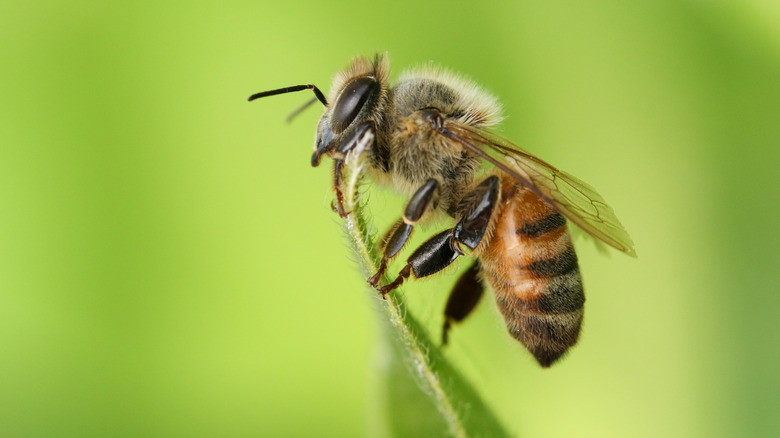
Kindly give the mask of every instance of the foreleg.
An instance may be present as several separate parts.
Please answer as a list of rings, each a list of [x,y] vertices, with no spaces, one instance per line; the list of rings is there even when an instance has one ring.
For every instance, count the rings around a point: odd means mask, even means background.
[[[366,141],[373,142],[374,136],[374,130],[373,123],[369,122],[364,122],[357,126],[350,132],[347,135],[334,151],[332,145],[324,146],[317,149],[312,157],[312,165],[315,166],[319,163],[319,158],[323,153],[327,153],[334,158],[334,189],[336,193],[336,200],[335,204],[330,204],[333,211],[338,213],[340,217],[346,218],[348,213],[344,208],[344,196],[341,188],[343,176],[343,165],[348,153],[354,150],[357,145],[362,141]],[[370,148],[370,145],[365,146]]]

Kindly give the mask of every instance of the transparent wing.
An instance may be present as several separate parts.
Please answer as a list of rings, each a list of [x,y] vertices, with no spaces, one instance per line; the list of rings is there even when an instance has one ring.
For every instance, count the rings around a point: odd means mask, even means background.
[[[481,156],[514,178],[541,198],[555,207],[569,220],[594,237],[627,254],[636,257],[632,240],[617,218],[613,210],[590,185],[556,168],[527,152],[500,136],[473,127],[448,120],[444,124],[441,134]]]

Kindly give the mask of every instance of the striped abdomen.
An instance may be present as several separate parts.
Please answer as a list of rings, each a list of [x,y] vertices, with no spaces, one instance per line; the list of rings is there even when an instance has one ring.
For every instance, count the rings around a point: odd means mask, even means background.
[[[509,332],[531,352],[543,367],[549,366],[577,341],[583,314],[584,296],[581,278],[576,256],[564,217],[532,192],[518,185],[510,178],[505,178],[502,184],[502,208],[495,219],[492,236],[479,254],[485,280],[494,291],[498,306],[506,321]]]

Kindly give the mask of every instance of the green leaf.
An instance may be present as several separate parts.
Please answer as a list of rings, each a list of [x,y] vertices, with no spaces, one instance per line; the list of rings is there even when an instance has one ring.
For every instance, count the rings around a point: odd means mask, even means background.
[[[386,300],[377,300],[382,322],[377,350],[376,375],[372,384],[372,397],[369,407],[370,436],[426,437],[447,436],[463,437],[474,436],[504,437],[508,435],[494,415],[475,390],[443,355],[438,345],[434,344],[423,328],[407,309],[398,289],[386,295]],[[365,203],[360,202],[360,188],[363,164],[362,150],[373,139],[366,136],[348,156],[344,167],[343,190],[345,208],[348,213],[344,227],[366,278],[377,271],[381,256],[371,234]],[[391,280],[384,276],[381,283],[385,284]],[[370,293],[376,294],[375,290],[369,289]]]

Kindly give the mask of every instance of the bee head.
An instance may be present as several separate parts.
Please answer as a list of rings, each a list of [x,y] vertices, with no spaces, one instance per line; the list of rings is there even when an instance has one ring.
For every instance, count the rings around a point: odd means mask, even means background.
[[[354,59],[349,66],[335,77],[329,97],[332,104],[328,106],[319,121],[312,159],[312,165],[317,167],[321,155],[335,148],[346,136],[352,127],[367,121],[372,121],[375,127],[381,125],[386,106],[389,69],[389,64],[385,56],[377,55],[372,60],[362,57]]]
[[[317,87],[311,84],[288,87],[254,94],[249,99],[250,101],[263,97],[309,89],[314,92],[315,97],[302,107],[294,112],[288,120],[318,99],[326,108],[319,122],[311,164],[317,166],[322,155],[335,148],[344,137],[351,127],[366,121],[372,121],[376,127],[382,122],[382,115],[387,99],[387,91],[389,64],[385,56],[377,54],[373,60],[361,57],[353,60],[350,66],[337,75],[331,88],[331,98],[327,99]]]

